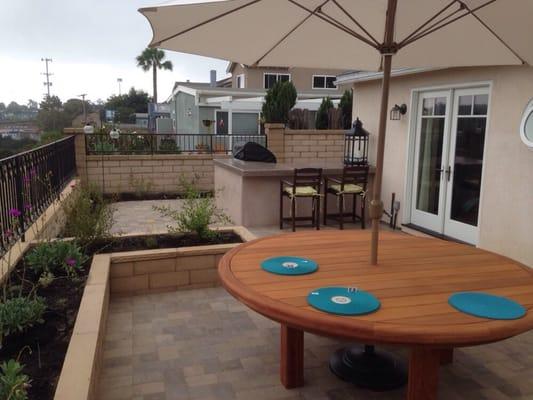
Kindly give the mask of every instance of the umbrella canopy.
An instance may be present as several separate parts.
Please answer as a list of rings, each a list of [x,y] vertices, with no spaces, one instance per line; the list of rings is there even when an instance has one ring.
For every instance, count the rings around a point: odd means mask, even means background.
[[[153,30],[151,46],[224,59],[253,66],[301,67],[367,70],[383,70],[382,100],[380,110],[376,168],[370,212],[372,220],[372,241],[371,262],[376,265],[379,224],[383,211],[381,199],[381,186],[390,76],[391,68],[435,68],[464,66],[533,64],[533,46],[529,43],[533,35],[533,0],[380,0],[209,0],[201,2],[182,0],[160,6],[143,8],[139,10],[149,21]]]

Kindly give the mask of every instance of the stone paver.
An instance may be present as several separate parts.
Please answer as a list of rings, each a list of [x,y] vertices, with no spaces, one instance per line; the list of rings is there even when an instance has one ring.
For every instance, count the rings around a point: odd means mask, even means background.
[[[153,209],[153,206],[167,206],[176,209],[180,209],[184,200],[174,199],[172,200],[154,200],[132,201],[113,203],[114,215],[114,223],[111,232],[112,234],[151,233],[167,232],[167,225],[172,224],[172,219],[163,216],[157,211]]]
[[[215,288],[115,299],[111,301],[105,340],[98,400],[134,399],[138,400],[169,399],[236,400],[368,400],[404,400],[404,389],[382,393],[374,393],[356,388],[339,380],[330,373],[328,366],[329,355],[343,344],[339,341],[305,334],[305,388],[287,390],[279,383],[279,326],[245,307],[220,288]],[[533,400],[533,332],[501,342],[489,345],[456,350],[455,363],[442,368],[439,395],[440,400]],[[405,358],[406,354],[403,350],[388,349]]]

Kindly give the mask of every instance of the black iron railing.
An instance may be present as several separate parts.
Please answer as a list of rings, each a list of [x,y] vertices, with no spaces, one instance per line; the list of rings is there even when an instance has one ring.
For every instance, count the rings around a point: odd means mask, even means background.
[[[18,239],[24,240],[24,234],[54,200],[59,198],[61,192],[76,172],[74,135],[34,149],[0,160],[0,225],[1,229],[0,248],[0,256],[4,255]]]
[[[264,135],[241,135],[187,134],[150,134],[122,133],[113,139],[109,134],[85,134],[86,153],[89,155],[114,154],[179,154],[183,153],[190,154],[200,153],[217,154],[231,154],[235,147],[250,142],[255,142],[267,147],[267,137]]]

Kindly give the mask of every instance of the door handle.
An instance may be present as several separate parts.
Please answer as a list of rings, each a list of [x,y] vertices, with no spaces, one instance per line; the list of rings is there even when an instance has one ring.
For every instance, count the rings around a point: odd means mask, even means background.
[[[448,166],[446,169],[445,174],[446,172],[446,178],[449,183],[451,176],[451,166]]]

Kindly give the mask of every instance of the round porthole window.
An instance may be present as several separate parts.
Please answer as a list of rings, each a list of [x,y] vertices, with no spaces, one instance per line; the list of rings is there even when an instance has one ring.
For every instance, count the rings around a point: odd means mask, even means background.
[[[524,112],[521,123],[520,128],[520,135],[522,140],[529,148],[533,149],[533,98],[528,104]]]

